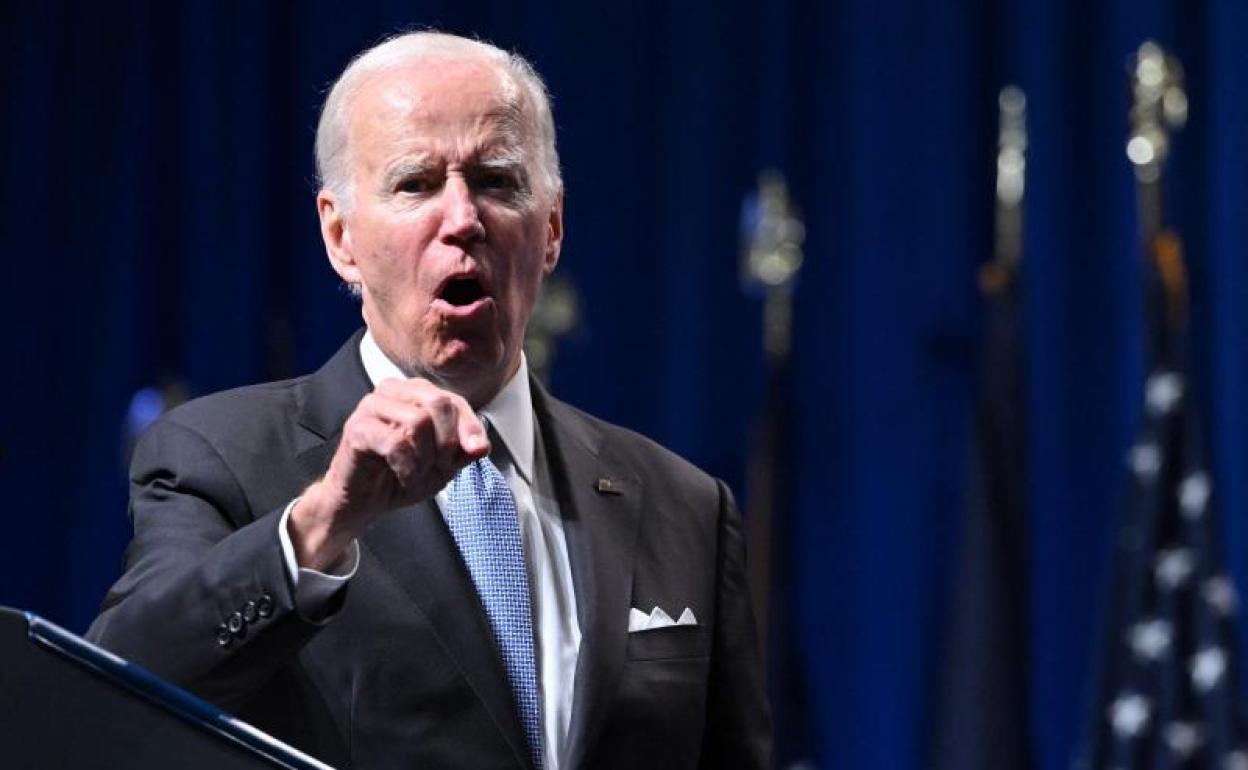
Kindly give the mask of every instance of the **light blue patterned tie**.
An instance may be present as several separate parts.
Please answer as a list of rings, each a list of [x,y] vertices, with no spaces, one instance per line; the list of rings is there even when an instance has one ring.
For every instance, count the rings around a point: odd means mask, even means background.
[[[509,678],[513,694],[528,740],[530,754],[536,768],[542,768],[542,723],[528,580],[515,501],[500,470],[486,457],[473,462],[463,468],[447,487],[445,519],[477,589]]]

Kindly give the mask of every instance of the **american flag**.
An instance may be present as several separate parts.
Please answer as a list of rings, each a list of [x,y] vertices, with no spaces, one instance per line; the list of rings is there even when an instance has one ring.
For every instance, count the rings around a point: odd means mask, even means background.
[[[1164,233],[1154,245],[1156,260],[1150,260],[1150,371],[1145,381],[1140,429],[1126,459],[1130,482],[1124,521],[1117,543],[1115,583],[1091,741],[1081,765],[1089,770],[1151,770],[1155,769],[1248,770],[1248,742],[1236,669],[1235,624],[1240,605],[1234,583],[1221,565],[1216,488],[1206,457],[1203,429],[1205,414],[1187,364],[1185,304],[1181,297],[1182,269],[1177,240]]]
[[[1248,770],[1248,738],[1242,713],[1234,630],[1239,604],[1234,584],[1221,565],[1217,509],[1218,493],[1205,453],[1205,412],[1189,365],[1186,272],[1179,238],[1163,227],[1162,168],[1170,144],[1169,133],[1182,127],[1187,115],[1181,64],[1152,41],[1143,43],[1133,61],[1131,133],[1126,152],[1135,167],[1144,239],[1149,372],[1145,382],[1140,430],[1127,456],[1130,484],[1122,529],[1117,543],[1115,584],[1090,740],[1081,764],[1090,770],[1151,770],[1155,769]]]

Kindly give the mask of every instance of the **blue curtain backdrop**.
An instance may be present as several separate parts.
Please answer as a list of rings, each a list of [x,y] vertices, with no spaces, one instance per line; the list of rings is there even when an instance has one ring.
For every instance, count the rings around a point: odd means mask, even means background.
[[[560,350],[553,390],[590,411],[645,432],[728,480],[742,498],[749,422],[762,397],[761,306],[737,286],[738,208],[765,165],[787,173],[808,225],[807,261],[796,298],[793,551],[792,622],[807,663],[811,723],[820,767],[917,770],[926,764],[941,637],[961,507],[980,309],[973,273],[990,252],[997,88],[1016,81],[1029,96],[1030,139],[1025,266],[1030,494],[1028,607],[1033,750],[1044,770],[1065,770],[1084,728],[1108,556],[1124,487],[1121,460],[1136,421],[1142,362],[1138,242],[1131,171],[1125,158],[1127,57],[1145,37],[1156,37],[1185,62],[1192,112],[1170,169],[1170,211],[1191,257],[1200,371],[1213,416],[1212,441],[1228,558],[1241,589],[1248,585],[1248,10],[1242,2],[989,0],[586,2],[568,0],[437,2],[0,2],[0,246],[3,250],[4,411],[0,419],[0,506],[4,507],[0,603],[22,606],[82,631],[117,571],[126,536],[122,419],[137,388],[180,379],[196,394],[314,369],[358,325],[358,308],[343,295],[324,260],[313,208],[312,132],[322,91],[353,53],[395,28],[428,25],[482,36],[530,55],[553,88],[568,193],[566,246],[560,270],[581,290],[585,324]]]

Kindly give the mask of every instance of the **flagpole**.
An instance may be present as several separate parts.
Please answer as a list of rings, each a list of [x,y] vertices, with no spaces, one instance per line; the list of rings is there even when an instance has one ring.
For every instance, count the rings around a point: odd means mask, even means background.
[[[744,239],[740,267],[742,285],[749,291],[762,294],[764,303],[763,328],[766,380],[763,405],[756,417],[747,474],[746,507],[747,544],[749,548],[752,595],[762,648],[766,656],[772,612],[772,601],[777,565],[772,562],[777,553],[776,534],[779,517],[789,502],[780,455],[789,426],[786,406],[790,398],[788,383],[792,336],[792,296],[804,257],[802,246],[806,231],[793,206],[784,178],[774,169],[762,172],[756,193],[745,203],[742,222]]]
[[[969,471],[943,649],[939,700],[934,712],[931,764],[932,770],[1026,770],[1033,766],[1027,702],[1027,568],[1026,425],[1024,405],[1025,362],[1022,329],[1020,268],[1022,262],[1027,135],[1026,100],[1021,89],[1009,85],[1000,91],[994,257],[982,266],[978,275],[984,306],[976,385],[976,401],[969,448]]]
[[[1130,62],[1132,105],[1130,112],[1131,131],[1126,146],[1126,153],[1133,166],[1136,182],[1140,234],[1146,260],[1146,274],[1151,282],[1147,287],[1150,316],[1156,327],[1150,331],[1151,358],[1162,365],[1179,366],[1183,363],[1175,360],[1187,322],[1187,285],[1181,243],[1177,235],[1165,225],[1163,170],[1171,149],[1171,135],[1185,126],[1188,109],[1181,64],[1153,41],[1145,41]]]

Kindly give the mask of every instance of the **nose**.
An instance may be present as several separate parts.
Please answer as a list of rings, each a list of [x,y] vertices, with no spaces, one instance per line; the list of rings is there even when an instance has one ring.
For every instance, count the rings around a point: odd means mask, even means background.
[[[477,203],[465,179],[460,174],[452,174],[446,179],[442,193],[442,222],[440,237],[444,242],[453,243],[462,247],[484,239],[485,230],[480,218]]]

